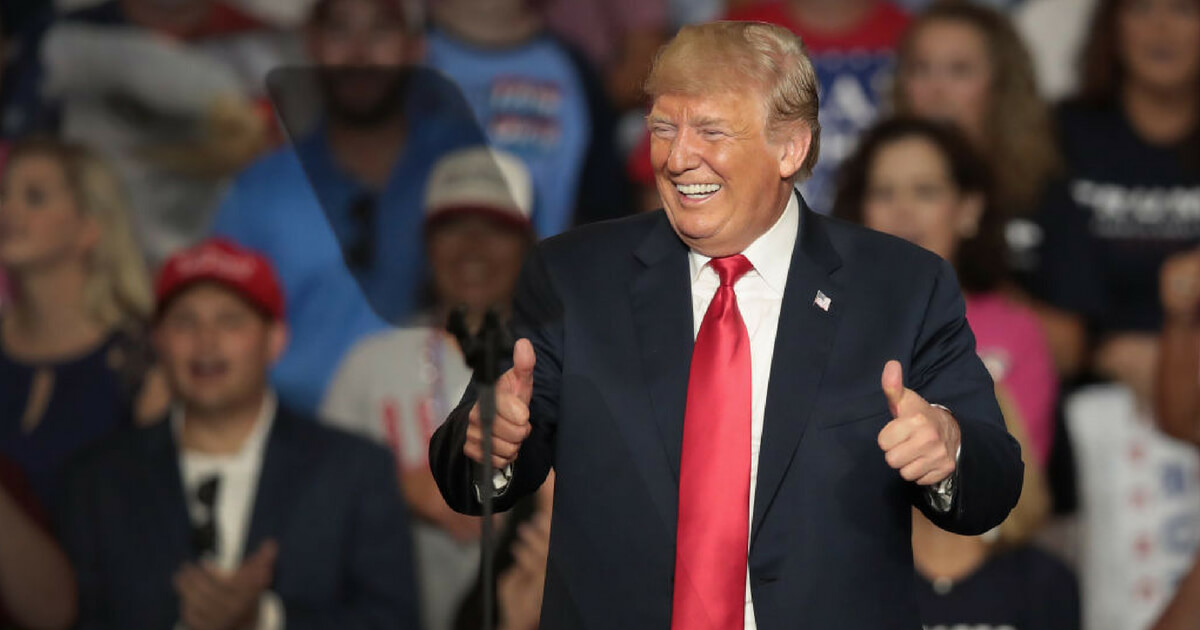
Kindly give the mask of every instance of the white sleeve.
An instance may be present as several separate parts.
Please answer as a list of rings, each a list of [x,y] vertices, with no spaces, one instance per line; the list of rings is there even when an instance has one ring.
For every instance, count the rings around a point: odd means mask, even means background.
[[[161,36],[135,28],[64,23],[49,29],[40,51],[45,67],[45,95],[52,98],[91,97],[110,95],[123,95],[157,112],[195,118],[207,115],[215,100],[222,96],[241,96],[241,83],[233,70],[209,56]]]
[[[285,630],[285,611],[281,600],[277,594],[272,591],[267,591],[260,595],[257,624],[254,630]]]
[[[366,410],[366,390],[364,378],[364,342],[360,342],[352,347],[340,363],[330,384],[326,390],[319,413],[322,420],[330,424],[362,434],[362,425],[368,420],[364,417]]]

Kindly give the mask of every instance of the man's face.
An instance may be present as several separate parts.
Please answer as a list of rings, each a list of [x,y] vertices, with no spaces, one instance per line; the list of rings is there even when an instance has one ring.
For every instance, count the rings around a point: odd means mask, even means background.
[[[713,257],[737,254],[770,228],[782,212],[792,188],[789,178],[798,171],[808,150],[810,136],[807,131],[768,138],[764,98],[728,92],[712,94],[692,95],[669,93],[657,96],[648,119],[651,135],[651,160],[659,193],[672,226],[686,244],[700,253]]]
[[[327,17],[310,28],[309,37],[310,54],[320,70],[320,78],[330,116],[343,124],[369,128],[392,121],[401,113],[403,106],[403,68],[416,60],[416,48],[398,14],[382,5],[386,0],[336,0],[330,5]]]
[[[417,49],[396,9],[383,5],[389,0],[335,0],[330,6],[324,19],[312,25],[308,33],[309,52],[314,62],[320,67],[367,66],[396,67],[416,62]]]
[[[213,283],[201,283],[186,289],[173,299],[155,330],[155,344],[174,396],[190,408],[205,414],[225,413],[258,402],[266,386],[267,370],[283,350],[285,335],[282,324],[268,321],[262,314],[229,289]]]

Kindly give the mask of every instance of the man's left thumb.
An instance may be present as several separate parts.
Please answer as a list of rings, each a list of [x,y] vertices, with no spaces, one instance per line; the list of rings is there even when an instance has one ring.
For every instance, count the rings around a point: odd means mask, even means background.
[[[895,360],[891,360],[886,363],[882,374],[881,381],[882,388],[888,401],[889,408],[893,417],[898,417],[900,404],[905,392],[905,388],[903,382],[903,372],[901,364]]]

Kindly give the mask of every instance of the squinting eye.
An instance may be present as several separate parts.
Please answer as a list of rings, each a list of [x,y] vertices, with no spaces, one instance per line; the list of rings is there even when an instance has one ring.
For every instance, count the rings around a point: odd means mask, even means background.
[[[674,127],[667,125],[662,125],[660,124],[651,126],[651,132],[656,136],[662,138],[669,138],[673,136],[675,131]]]
[[[717,139],[721,138],[725,136],[724,132],[717,130],[701,130],[701,135],[707,139]]]

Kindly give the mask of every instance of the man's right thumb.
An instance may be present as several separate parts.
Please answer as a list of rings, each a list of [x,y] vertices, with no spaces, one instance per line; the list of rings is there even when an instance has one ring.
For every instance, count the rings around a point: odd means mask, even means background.
[[[903,382],[903,372],[901,364],[895,360],[890,360],[885,365],[881,378],[881,385],[887,399],[891,413],[895,416],[899,414],[899,406],[905,390]]]
[[[514,347],[513,356],[513,372],[522,390],[532,386],[533,376],[533,372],[536,361],[536,355],[531,342],[527,339],[522,338],[517,341]]]

